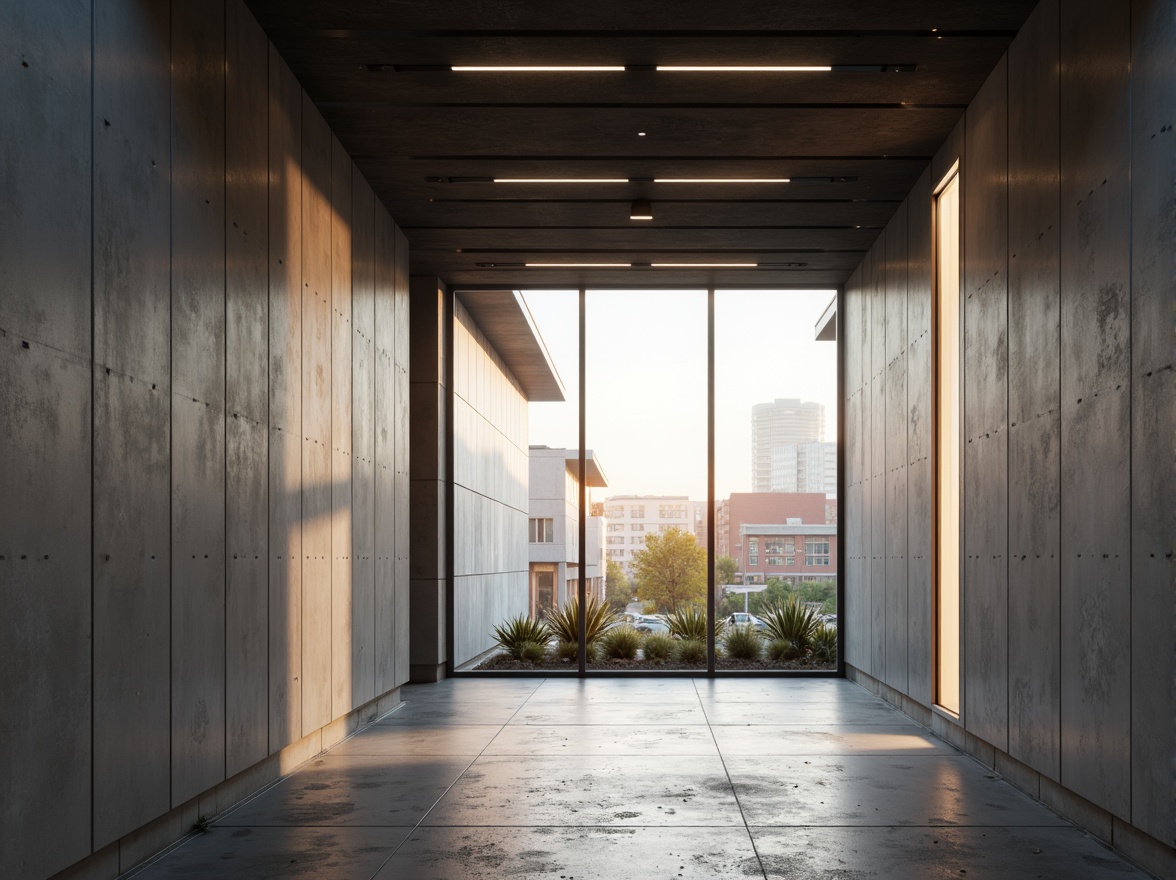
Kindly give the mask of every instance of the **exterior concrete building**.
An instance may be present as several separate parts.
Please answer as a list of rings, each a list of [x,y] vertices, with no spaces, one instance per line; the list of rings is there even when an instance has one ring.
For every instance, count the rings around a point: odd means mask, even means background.
[[[527,733],[512,717],[537,687],[519,701],[471,710],[479,682],[434,683],[486,649],[497,617],[530,610],[528,402],[564,395],[519,289],[760,289],[837,291],[826,334],[837,345],[842,457],[839,706],[887,716],[855,683],[918,721],[921,730],[882,738],[922,750],[918,785],[889,758],[856,754],[832,793],[843,803],[905,804],[904,828],[806,831],[755,826],[754,789],[791,779],[790,760],[762,752],[739,783],[716,756],[655,767],[663,791],[698,790],[673,851],[751,869],[846,851],[865,872],[899,852],[911,863],[1014,878],[1077,862],[1074,878],[1134,870],[1061,817],[1165,879],[1176,878],[1176,558],[1176,355],[1172,343],[1176,225],[1176,23],[1172,0],[711,2],[311,2],[307,0],[6,0],[0,4],[0,501],[0,878],[115,880],[176,843],[204,816],[214,826],[149,869],[157,876],[312,872],[417,877],[396,860],[483,840],[510,873],[524,873],[538,844],[611,875],[648,873],[669,832],[640,826],[550,835],[553,805],[532,795],[564,767],[537,755],[524,780],[514,759],[320,754],[379,719],[381,736],[437,714],[476,720],[492,736]],[[644,528],[697,527],[702,511],[686,498],[625,498],[603,547],[628,556]],[[805,409],[786,432],[755,444],[755,489],[772,489],[772,446],[798,445],[776,459],[781,480],[811,476],[798,447],[824,442],[819,416]],[[750,516],[727,541],[783,555],[810,525]],[[399,812],[412,837],[391,841],[388,804],[418,802],[414,792],[468,824],[427,826],[420,813]],[[338,775],[362,764],[380,777],[347,802],[346,830],[297,823],[340,815]],[[615,773],[616,757],[581,756],[576,780],[619,779],[621,801],[646,779]],[[250,835],[228,829],[232,808],[268,787],[275,801]],[[745,729],[737,689],[692,711]],[[571,712],[548,708],[591,724],[629,710],[584,699]],[[763,709],[755,736],[771,745],[793,717]],[[943,806],[943,779],[960,780],[977,812]],[[487,765],[509,810],[485,809]],[[820,72],[730,69],[803,60]],[[748,324],[770,370],[772,330]],[[1044,802],[1006,811],[1008,785]],[[1015,871],[995,870],[995,851],[1023,855]],[[700,834],[720,798],[730,818]],[[317,776],[273,785],[304,764]],[[560,62],[621,70],[551,70]],[[984,763],[979,772],[940,740]],[[766,794],[758,818],[780,814]],[[649,69],[663,59],[691,71]]]
[[[577,594],[579,579],[579,501],[580,491],[578,450],[540,446],[529,446],[530,485],[528,546],[529,560],[529,614],[536,618],[563,604]],[[586,519],[586,589],[589,594],[603,600],[605,569],[604,542],[605,522],[603,517],[589,515]],[[588,488],[605,488],[607,480],[594,453],[589,449],[585,455]]]
[[[663,533],[674,527],[691,534],[705,547],[706,540],[705,503],[691,500],[686,496],[625,495],[608,497],[605,501],[605,554],[607,559],[618,562],[629,576],[633,575],[633,555],[644,547],[647,535]]]

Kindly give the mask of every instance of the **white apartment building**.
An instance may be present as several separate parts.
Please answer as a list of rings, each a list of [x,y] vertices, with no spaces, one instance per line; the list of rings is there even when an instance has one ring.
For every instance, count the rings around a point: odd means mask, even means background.
[[[579,566],[578,514],[579,506],[578,450],[543,446],[529,446],[529,512],[528,535],[530,614],[536,617],[567,602],[578,590]],[[586,592],[603,600],[606,568],[603,542],[605,531],[603,518],[590,516],[586,520]],[[586,486],[591,487],[606,487],[607,481],[592,451],[586,451]]]
[[[675,527],[692,534],[704,544],[706,526],[705,503],[691,500],[686,496],[621,495],[607,498],[605,502],[605,552],[608,560],[619,562],[627,575],[633,576],[633,554],[643,549],[647,535],[661,533]]]

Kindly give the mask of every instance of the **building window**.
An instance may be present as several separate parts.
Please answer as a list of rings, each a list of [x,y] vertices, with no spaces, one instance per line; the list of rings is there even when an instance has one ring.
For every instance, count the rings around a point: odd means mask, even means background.
[[[795,555],[789,555],[785,557],[785,566],[795,566]]]
[[[758,555],[749,555],[748,563],[749,567],[758,566]]]
[[[608,525],[608,532],[620,532],[624,530],[624,523],[616,523],[610,522]]]
[[[630,517],[636,519],[641,519],[645,518],[645,509],[643,505],[635,505],[630,508]]]
[[[828,541],[812,540],[813,541],[805,540],[805,566],[830,566],[830,545]]]
[[[766,565],[771,566],[780,566],[784,564],[783,559],[785,557],[778,555],[769,555],[766,559]]]
[[[619,536],[609,535],[606,540],[607,544],[612,545],[624,544],[624,535]]]
[[[630,526],[630,530],[633,532],[645,532],[645,525],[642,523],[632,523]]]
[[[659,505],[659,519],[686,519],[686,510],[685,505]]]
[[[606,510],[606,518],[610,520],[619,520],[625,518],[624,507],[619,505],[609,506]]]
[[[554,543],[553,518],[531,518],[529,521],[529,539],[530,543]]]
[[[645,541],[645,537],[643,535],[639,536],[632,536],[629,543],[636,545],[644,545]]]
[[[795,538],[787,538],[785,541],[784,551],[787,553],[793,553],[795,550]]]

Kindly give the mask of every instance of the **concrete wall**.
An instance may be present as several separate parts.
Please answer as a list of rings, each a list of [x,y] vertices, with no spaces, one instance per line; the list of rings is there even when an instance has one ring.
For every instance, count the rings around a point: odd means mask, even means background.
[[[455,303],[453,329],[454,545],[454,666],[461,665],[494,645],[492,626],[529,610],[528,564],[528,435],[527,402],[521,387],[459,301]]]
[[[0,6],[0,93],[7,116],[0,138],[6,171],[0,182],[0,334],[0,614],[1,778],[0,876],[40,879],[88,857],[93,876],[113,876],[186,831],[197,815],[214,813],[337,736],[407,678],[407,248],[405,240],[240,0],[196,5],[164,0],[78,0],[49,4],[21,1]]]
[[[845,287],[847,656],[852,671],[916,708],[932,705],[932,579],[931,188],[957,159],[961,167],[964,408],[962,739],[1022,770],[1029,785],[1106,838],[1155,866],[1176,842],[1176,571],[1171,554],[1176,525],[1176,385],[1173,342],[1176,143],[1172,114],[1176,103],[1176,7],[1168,0],[1110,3],[1043,0],[928,169]]]

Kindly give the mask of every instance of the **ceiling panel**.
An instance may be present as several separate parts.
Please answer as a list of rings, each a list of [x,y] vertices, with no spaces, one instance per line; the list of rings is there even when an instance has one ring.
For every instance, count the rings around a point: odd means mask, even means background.
[[[313,4],[302,0],[250,0],[250,6],[410,240],[413,273],[432,273],[461,286],[565,286],[833,285],[847,278],[948,134],[1034,5],[1033,0],[953,2],[842,0],[813,4],[631,0],[623,3],[360,0]],[[656,64],[742,64],[907,65],[901,72],[748,73],[674,73],[649,69]],[[757,269],[520,269],[520,262],[757,262]],[[451,64],[554,64],[617,64],[630,69],[605,73],[454,73]],[[733,184],[653,183],[659,178],[794,178],[792,183]],[[502,178],[624,178],[615,184],[508,184],[489,181]],[[629,205],[634,198],[652,201],[654,221],[629,221]]]

